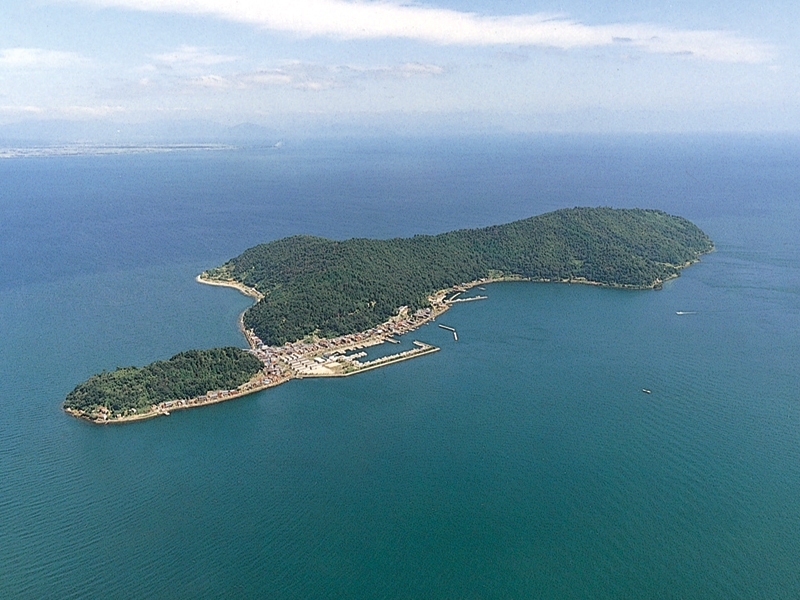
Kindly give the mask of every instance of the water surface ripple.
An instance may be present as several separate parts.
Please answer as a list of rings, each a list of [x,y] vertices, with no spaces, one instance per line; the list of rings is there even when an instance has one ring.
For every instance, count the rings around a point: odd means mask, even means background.
[[[165,155],[26,158],[0,161],[0,462],[0,598],[243,598],[800,598],[800,335],[800,252],[797,246],[800,147],[791,139],[568,139],[542,138],[288,144],[281,152],[247,149]],[[718,249],[659,292],[628,292],[573,285],[506,283],[487,286],[488,300],[458,305],[439,319],[459,331],[459,339],[431,324],[411,336],[442,347],[436,354],[341,380],[301,380],[242,399],[121,427],[97,427],[69,418],[59,408],[67,391],[94,372],[164,358],[187,348],[243,343],[235,321],[249,301],[232,290],[196,285],[194,275],[258,242],[300,232],[336,237],[409,235],[509,221],[567,205],[653,206],[693,219],[713,237]]]

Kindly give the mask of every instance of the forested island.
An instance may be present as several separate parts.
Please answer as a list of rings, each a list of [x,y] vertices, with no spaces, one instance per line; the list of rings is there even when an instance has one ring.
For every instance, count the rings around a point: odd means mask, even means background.
[[[200,276],[208,281],[238,283],[257,291],[261,299],[244,314],[244,326],[269,345],[279,345],[311,335],[325,338],[362,331],[388,320],[402,305],[414,310],[430,305],[429,296],[441,289],[482,278],[507,276],[542,281],[581,281],[616,287],[649,288],[678,275],[679,270],[713,248],[710,239],[690,221],[656,210],[597,208],[575,208],[556,211],[503,225],[387,240],[357,238],[340,241],[308,236],[293,236],[250,248],[234,259]]]
[[[456,294],[476,284],[504,280],[574,282],[635,289],[657,288],[714,247],[709,237],[688,220],[657,210],[600,208],[563,209],[503,225],[387,240],[356,238],[340,241],[304,235],[294,236],[255,246],[221,266],[200,274],[199,282],[232,286],[256,298],[257,302],[243,313],[241,323],[251,351],[229,348],[185,352],[141,368],[129,367],[95,375],[69,393],[63,407],[71,414],[97,422],[122,422],[219,401],[269,387],[298,377],[345,376],[439,350],[419,341],[414,349],[365,363],[349,352],[382,342],[415,329],[450,307]]]

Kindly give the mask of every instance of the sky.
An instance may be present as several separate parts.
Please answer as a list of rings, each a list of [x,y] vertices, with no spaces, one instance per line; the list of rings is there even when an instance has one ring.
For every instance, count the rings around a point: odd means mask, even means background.
[[[793,0],[673,0],[492,0],[433,0],[421,2],[354,0],[2,0],[0,7],[0,125],[56,122],[128,124],[163,123],[213,123],[223,127],[251,124],[277,130],[337,128],[392,131],[623,132],[797,132],[800,128],[800,4]]]

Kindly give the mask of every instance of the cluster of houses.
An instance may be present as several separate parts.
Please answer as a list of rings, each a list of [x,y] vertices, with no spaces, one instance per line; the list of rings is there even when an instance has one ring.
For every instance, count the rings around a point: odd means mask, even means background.
[[[381,343],[392,336],[404,334],[418,327],[429,320],[434,316],[434,311],[427,306],[409,315],[408,307],[399,307],[398,316],[385,323],[362,332],[345,335],[329,339],[321,339],[311,342],[288,342],[282,346],[268,346],[250,329],[245,334],[254,354],[265,364],[264,372],[268,378],[283,379],[299,374],[306,374],[319,371],[324,363],[334,358],[344,359],[335,355],[350,349],[365,347]],[[345,358],[351,359],[356,358],[352,355]]]
[[[162,411],[207,403],[207,402],[219,400],[239,395],[244,390],[236,389],[224,390],[211,391],[204,395],[194,398],[169,401],[160,403],[156,408]]]

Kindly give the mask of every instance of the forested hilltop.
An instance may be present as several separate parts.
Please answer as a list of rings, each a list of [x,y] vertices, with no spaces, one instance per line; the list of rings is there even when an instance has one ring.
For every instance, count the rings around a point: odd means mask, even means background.
[[[126,367],[94,375],[71,391],[64,402],[64,409],[74,411],[88,417],[98,417],[98,411],[113,417],[149,413],[152,406],[165,402],[201,396],[212,390],[226,390],[235,388],[248,381],[264,367],[260,360],[247,351],[233,347],[205,350],[192,350],[180,353],[165,361],[158,361],[141,368]]]
[[[648,288],[679,274],[679,269],[713,248],[711,240],[690,221],[658,210],[601,208],[567,208],[507,224],[477,229],[466,229],[440,234],[381,240],[357,238],[339,241],[309,236],[294,236],[255,246],[225,264],[202,275],[204,279],[237,282],[258,290],[264,297],[244,313],[244,324],[267,344],[278,345],[312,334],[327,338],[365,330],[389,319],[401,305],[415,309],[428,305],[427,297],[440,289],[494,275],[513,275],[536,280],[560,281],[583,280],[609,286]]]

